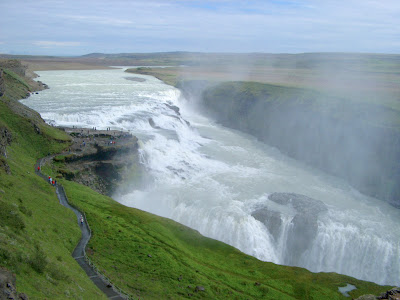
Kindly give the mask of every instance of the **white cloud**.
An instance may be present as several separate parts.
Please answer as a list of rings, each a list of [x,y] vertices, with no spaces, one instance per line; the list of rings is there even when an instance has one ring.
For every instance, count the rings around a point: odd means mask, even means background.
[[[46,48],[57,47],[76,47],[81,45],[83,43],[77,42],[69,42],[51,41],[35,41],[34,40],[33,45]]]
[[[111,26],[123,26],[130,25],[134,23],[130,20],[118,18],[108,17],[95,16],[87,15],[59,15],[59,17],[65,18],[82,22],[82,23],[95,24],[99,24]]]

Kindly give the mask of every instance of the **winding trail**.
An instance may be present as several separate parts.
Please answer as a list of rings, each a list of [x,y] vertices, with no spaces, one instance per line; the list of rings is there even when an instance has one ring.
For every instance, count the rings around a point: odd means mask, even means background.
[[[77,209],[69,204],[66,194],[62,185],[57,184],[55,187],[57,196],[59,200],[60,204],[72,210],[75,214],[77,218],[77,223],[79,224],[82,234],[81,238],[73,252],[72,256],[85,272],[91,281],[110,299],[129,299],[129,297],[111,283],[106,277],[99,273],[91,262],[87,260],[85,249],[87,244],[91,237],[91,231],[85,215]],[[52,159],[54,155],[39,159],[35,166],[35,173],[48,182],[48,177],[40,171],[43,163],[48,160]],[[84,215],[84,222],[80,224],[80,217]],[[40,170],[37,170],[39,166]]]

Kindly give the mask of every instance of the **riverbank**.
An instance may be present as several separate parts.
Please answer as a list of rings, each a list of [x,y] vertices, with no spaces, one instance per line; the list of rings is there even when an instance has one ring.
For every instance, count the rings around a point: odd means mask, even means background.
[[[113,69],[113,67],[98,65],[80,62],[77,62],[65,60],[65,61],[61,60],[57,61],[57,60],[52,61],[46,60],[24,60],[21,62],[28,67],[28,71],[27,75],[35,77],[34,73],[32,72],[39,71],[62,70],[96,70]]]

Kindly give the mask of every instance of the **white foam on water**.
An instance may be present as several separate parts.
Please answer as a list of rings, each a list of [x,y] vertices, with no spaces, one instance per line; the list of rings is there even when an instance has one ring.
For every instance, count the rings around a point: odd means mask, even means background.
[[[113,197],[121,203],[173,219],[197,230],[204,235],[220,240],[262,260],[283,264],[288,250],[288,238],[295,212],[292,207],[279,205],[269,200],[268,195],[274,192],[285,192],[298,193],[323,201],[329,210],[318,219],[318,228],[314,239],[299,259],[299,265],[313,271],[337,272],[383,284],[399,284],[400,274],[400,212],[382,201],[364,196],[341,181],[286,157],[275,149],[258,142],[252,137],[220,126],[197,111],[187,99],[181,98],[179,91],[149,76],[134,75],[146,79],[143,83],[125,80],[126,74],[121,70],[98,70],[93,71],[56,71],[38,72],[41,76],[40,80],[49,85],[50,89],[21,101],[39,112],[44,119],[57,125],[105,128],[110,127],[129,130],[140,138],[140,157],[148,172],[151,180],[145,185],[122,194],[117,194]],[[275,240],[264,224],[256,220],[251,214],[260,204],[280,213],[282,224]],[[177,113],[165,104],[179,106],[181,115]],[[149,121],[150,117],[157,127],[153,128]]]

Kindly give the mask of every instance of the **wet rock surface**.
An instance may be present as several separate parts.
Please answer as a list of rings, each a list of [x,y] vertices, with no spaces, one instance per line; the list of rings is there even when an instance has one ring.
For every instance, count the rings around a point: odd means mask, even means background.
[[[6,147],[11,144],[12,140],[12,134],[7,127],[0,127],[0,155],[7,157],[6,151]]]
[[[383,293],[375,299],[390,299],[394,300],[396,299],[400,299],[400,287],[396,287]]]
[[[287,235],[284,263],[290,265],[294,265],[298,264],[299,258],[309,247],[317,235],[318,227],[318,217],[328,209],[323,202],[303,195],[292,193],[274,193],[269,195],[268,199],[280,205],[288,207],[292,209],[294,213]],[[283,222],[281,212],[271,209],[266,206],[258,208],[252,212],[252,216],[257,220],[264,223],[275,240],[279,240],[282,230]]]
[[[166,106],[172,110],[179,116],[180,116],[180,111],[179,107],[173,105],[167,104],[165,104]]]
[[[0,268],[0,300],[7,299],[20,299],[27,300],[29,299],[27,295],[23,293],[18,293],[16,289],[16,276],[12,273],[4,268]]]
[[[145,82],[146,80],[145,78],[135,77],[123,77],[127,80],[137,82]]]
[[[156,125],[153,119],[154,118],[149,118],[148,121],[151,127],[155,129],[162,129],[160,127]]]
[[[0,69],[0,97],[3,96],[4,92],[5,94],[5,88],[4,77],[3,77],[4,75],[3,70]]]
[[[373,294],[363,295],[355,299],[356,300],[385,300],[383,299],[393,300],[400,299],[400,287],[394,287],[392,289],[380,294],[379,296],[371,295]]]
[[[0,170],[4,170],[7,174],[11,174],[11,170],[6,160],[7,156],[7,146],[11,144],[12,140],[12,135],[10,131],[9,131],[7,127],[0,127]]]
[[[63,129],[73,137],[73,143],[66,153],[52,159],[56,162],[61,162],[65,163],[65,167],[59,169],[59,175],[67,179],[75,181],[90,187],[97,192],[107,195],[111,195],[116,189],[122,178],[130,167],[137,162],[138,139],[129,133],[115,130],[99,130],[83,128],[65,128]]]
[[[275,211],[269,210],[266,208],[262,208],[253,212],[252,215],[255,219],[265,224],[269,231],[276,241],[279,237],[280,231],[282,224],[282,220],[279,212]]]
[[[289,204],[294,207],[295,210],[302,214],[316,215],[327,210],[326,205],[322,201],[311,198],[304,195],[292,193],[274,193],[269,195],[268,199],[282,205],[287,205]]]

